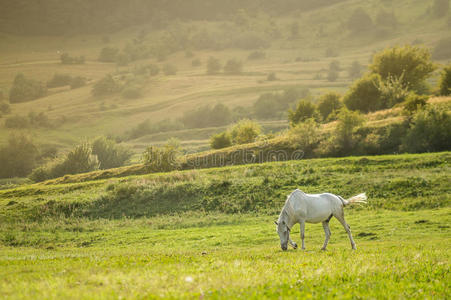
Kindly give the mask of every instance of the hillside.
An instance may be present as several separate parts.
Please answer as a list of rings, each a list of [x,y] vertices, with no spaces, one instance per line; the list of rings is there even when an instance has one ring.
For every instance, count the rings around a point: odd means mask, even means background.
[[[308,89],[313,98],[326,91],[333,90],[343,93],[352,81],[346,71],[354,60],[366,66],[375,51],[393,45],[414,43],[432,47],[449,33],[445,18],[436,18],[430,15],[430,4],[424,1],[406,0],[391,3],[383,2],[384,9],[393,12],[399,23],[396,28],[384,28],[375,26],[370,35],[356,36],[343,28],[350,11],[358,6],[366,10],[375,21],[380,7],[380,1],[341,1],[307,10],[303,10],[281,15],[249,14],[250,27],[245,31],[263,36],[269,45],[261,50],[266,56],[256,60],[249,60],[248,56],[257,49],[240,49],[236,47],[212,49],[183,47],[178,39],[181,34],[188,31],[192,38],[204,28],[211,28],[211,35],[228,33],[227,39],[237,32],[236,25],[227,19],[216,22],[188,19],[176,22],[163,29],[156,29],[148,24],[133,25],[116,32],[90,34],[76,33],[59,36],[31,36],[2,33],[0,37],[2,60],[0,66],[0,89],[6,96],[17,73],[22,73],[30,78],[46,82],[57,72],[88,78],[87,86],[72,90],[67,87],[49,89],[48,96],[32,101],[11,105],[11,115],[27,115],[31,112],[44,112],[55,125],[49,128],[30,127],[24,130],[32,135],[40,145],[54,146],[63,152],[85,138],[92,138],[99,135],[108,135],[123,140],[126,132],[148,119],[152,124],[163,120],[180,118],[186,112],[203,105],[221,103],[233,109],[239,106],[249,110],[248,116],[252,116],[251,107],[262,93],[278,91],[292,87]],[[151,64],[158,65],[161,69],[169,63],[177,67],[177,74],[168,76],[161,74],[144,78],[142,94],[138,99],[124,99],[120,94],[98,97],[91,94],[92,85],[108,73],[127,77],[141,67]],[[105,47],[123,48],[137,39],[148,48],[165,40],[168,34],[173,34],[175,49],[163,55],[151,54],[148,58],[135,60],[124,66],[118,66],[114,63],[104,63],[97,60],[101,49]],[[207,150],[208,146],[207,134],[189,128],[125,140],[125,144],[135,151],[136,155],[133,162],[137,161],[144,147],[173,136],[178,137],[184,147],[191,151]],[[206,62],[210,56],[216,57],[223,63],[231,57],[243,61],[243,72],[239,75],[206,75]],[[86,62],[81,65],[64,65],[59,62],[59,57],[64,51],[74,56],[84,55]],[[329,64],[335,60],[339,61],[341,69],[338,80],[331,82],[326,78]],[[283,118],[272,120],[261,120],[268,131],[278,131],[285,127]],[[2,125],[0,129],[0,143],[4,143],[11,131]],[[299,33],[293,38],[291,30],[293,22],[298,23]],[[272,37],[265,31],[275,26],[279,33]],[[279,80],[267,81],[267,75],[273,71]],[[198,58],[202,65],[193,67],[191,62]],[[209,130],[212,134],[223,128]],[[5,115],[0,122],[4,123]]]

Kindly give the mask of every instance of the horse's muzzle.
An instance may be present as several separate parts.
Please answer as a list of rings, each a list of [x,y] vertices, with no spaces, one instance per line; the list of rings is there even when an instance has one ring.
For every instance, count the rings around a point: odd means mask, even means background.
[[[285,245],[281,245],[281,249],[284,251],[286,251],[288,247],[286,246],[288,245],[283,246]]]

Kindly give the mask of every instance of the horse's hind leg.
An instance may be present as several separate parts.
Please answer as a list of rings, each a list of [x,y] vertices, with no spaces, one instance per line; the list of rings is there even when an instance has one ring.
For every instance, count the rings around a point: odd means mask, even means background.
[[[322,246],[321,250],[326,250],[326,248],[328,244],[331,234],[331,232],[329,226],[329,222],[330,218],[327,220],[322,222],[323,227],[324,229],[325,235],[325,239],[323,247]]]
[[[346,222],[344,218],[344,214],[343,213],[341,214],[334,215],[340,222],[342,224],[348,235],[350,240],[352,249],[355,250],[356,250],[356,245],[353,239],[351,232],[350,227]]]

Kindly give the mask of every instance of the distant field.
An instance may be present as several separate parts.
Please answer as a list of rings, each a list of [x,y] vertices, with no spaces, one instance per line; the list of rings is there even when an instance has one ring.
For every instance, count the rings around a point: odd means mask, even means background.
[[[273,41],[268,49],[263,49],[267,58],[256,60],[247,60],[248,55],[254,50],[227,49],[214,51],[193,51],[193,57],[187,57],[182,50],[170,55],[163,62],[154,58],[135,61],[124,67],[118,67],[113,63],[101,63],[97,61],[100,50],[106,46],[122,48],[142,31],[147,25],[128,28],[108,35],[110,42],[105,43],[102,35],[47,36],[15,36],[0,34],[2,60],[0,64],[0,90],[7,94],[15,75],[20,72],[31,78],[45,82],[58,72],[90,78],[88,86],[76,90],[60,89],[51,91],[49,96],[30,102],[12,105],[12,114],[26,115],[31,111],[40,112],[44,110],[51,120],[65,118],[66,122],[56,129],[34,128],[26,130],[42,145],[54,145],[64,151],[83,139],[103,135],[120,135],[148,118],[152,123],[167,118],[178,118],[185,112],[198,106],[220,102],[232,108],[239,106],[250,107],[262,93],[277,91],[287,87],[307,87],[314,97],[330,90],[344,93],[353,80],[347,75],[347,69],[353,61],[359,61],[365,68],[374,53],[388,46],[414,43],[432,48],[440,38],[449,35],[444,19],[436,19],[428,15],[429,3],[418,0],[404,0],[391,3],[376,1],[346,1],[314,10],[298,13],[288,16],[273,18],[281,32],[281,37]],[[109,73],[125,73],[150,63],[162,66],[167,63],[177,65],[178,73],[174,76],[159,75],[148,79],[142,98],[132,100],[124,99],[119,95],[100,98],[91,96],[90,92],[94,82]],[[374,20],[381,7],[394,12],[399,22],[398,27],[378,36],[354,36],[342,28],[343,24],[357,4],[366,10]],[[216,75],[207,77],[205,64],[210,55],[219,58],[223,64],[229,58],[241,59],[244,63],[243,74],[234,76]],[[192,134],[182,135],[174,132],[191,151],[204,150],[207,146],[206,139],[193,138]],[[60,65],[59,56],[63,51],[75,56],[84,55],[87,59],[85,65]],[[334,60],[339,61],[341,69],[337,82],[329,82],[326,78],[329,63]],[[299,38],[289,38],[289,26],[295,21],[299,23]],[[220,22],[192,22],[193,26],[221,27]],[[140,141],[128,141],[138,156],[144,145]],[[0,143],[5,143],[10,131],[0,125]],[[161,136],[147,137],[145,144],[161,142]],[[275,72],[279,80],[270,82],[265,80],[269,72]],[[191,62],[196,57],[203,63],[198,67],[192,67]],[[327,47],[337,51],[331,58],[326,56]],[[436,74],[430,81],[435,84]],[[149,45],[153,36],[151,32]]]
[[[320,297],[363,298],[377,298],[381,295],[392,298],[449,298],[451,294],[449,287],[450,233],[450,152],[439,153],[307,160],[135,176],[70,184],[36,184],[0,191],[0,292],[5,299],[36,298],[116,298],[222,298],[316,298]],[[311,193],[328,191],[348,197],[365,190],[370,198],[367,206],[348,207],[345,212],[358,247],[357,251],[351,250],[345,231],[335,219],[331,221],[332,238],[326,253],[320,251],[324,236],[321,225],[308,224],[306,231],[306,251],[297,250],[281,251],[273,223],[288,193],[296,187]],[[299,242],[299,226],[294,226],[291,238]]]

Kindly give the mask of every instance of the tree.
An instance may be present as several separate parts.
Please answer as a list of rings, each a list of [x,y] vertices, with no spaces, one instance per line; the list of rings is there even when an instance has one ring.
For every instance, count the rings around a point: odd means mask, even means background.
[[[351,65],[348,70],[348,74],[351,79],[355,79],[361,76],[361,71],[363,67],[362,66],[358,61],[353,61]]]
[[[349,110],[358,110],[365,113],[383,108],[384,108],[384,104],[382,102],[382,94],[379,88],[381,81],[380,74],[373,74],[362,77],[360,80],[355,81],[343,98],[343,102]]]
[[[255,142],[256,138],[261,134],[261,126],[257,122],[247,119],[245,119],[238,122],[230,128],[230,133],[232,140],[233,144],[243,144]]]
[[[51,173],[53,178],[61,176],[68,174],[76,174],[88,172],[93,171],[99,169],[99,162],[96,156],[92,154],[92,149],[90,143],[85,142],[78,145],[67,154],[61,163],[58,163],[53,166]]]
[[[0,148],[0,178],[22,177],[27,176],[36,165],[37,159],[39,153],[36,146],[30,138],[24,135],[19,135],[11,134],[7,145]]]
[[[117,58],[119,53],[119,49],[112,47],[106,47],[102,48],[98,58],[98,61],[103,62],[115,62]]]
[[[358,126],[362,125],[364,121],[362,117],[358,112],[354,112],[350,111],[345,108],[342,108],[338,116],[338,122],[333,134],[333,145],[337,154],[342,155],[349,155],[352,151],[357,143],[357,140],[354,135],[355,130]]]
[[[143,154],[143,158],[144,164],[149,172],[165,172],[175,170],[180,167],[180,143],[175,139],[170,139],[166,144],[161,147],[153,146],[147,148]]]
[[[100,96],[112,94],[117,92],[120,90],[120,86],[118,84],[111,75],[108,74],[100,80],[94,84],[92,91],[93,96]]]
[[[207,74],[209,75],[213,75],[219,73],[221,69],[221,65],[219,59],[212,57],[210,57],[207,62]]]
[[[445,96],[451,95],[451,64],[450,64],[444,68],[441,75],[439,83],[439,91],[440,95]]]
[[[266,93],[261,95],[260,96],[254,104],[253,107],[255,114],[258,118],[264,119],[273,117],[278,113],[280,109],[280,105],[278,99],[277,94],[270,93]]]
[[[210,141],[210,147],[213,149],[219,149],[228,147],[232,145],[232,138],[229,132],[225,131],[211,136]]]
[[[173,65],[168,63],[163,66],[163,72],[166,76],[175,75],[176,75],[177,71],[177,68]]]
[[[288,131],[288,139],[291,146],[300,150],[304,151],[304,157],[312,156],[314,150],[320,142],[320,136],[319,124],[315,120],[311,118],[302,123],[297,124]]]
[[[354,11],[347,21],[347,27],[351,32],[356,33],[361,33],[370,30],[373,26],[373,22],[370,16],[367,14],[365,10],[361,8],[358,8],[354,10]]]
[[[339,110],[340,110],[343,105],[340,100],[341,96],[340,94],[334,92],[331,92],[324,94],[319,98],[318,103],[318,110],[321,116],[323,121],[325,121],[335,112]]]
[[[228,60],[224,67],[224,73],[226,74],[233,75],[240,74],[242,71],[243,65],[241,61],[235,59],[231,59],[229,60]]]
[[[119,167],[125,164],[130,158],[132,154],[129,150],[122,146],[117,145],[115,141],[111,139],[104,137],[99,137],[92,142],[92,154],[97,156],[99,163],[99,169],[106,169]]]
[[[23,74],[19,73],[15,77],[12,88],[10,90],[9,97],[10,103],[16,103],[30,101],[46,95],[47,91],[46,87],[43,86],[40,82],[30,79],[26,78]]]
[[[335,70],[329,70],[327,74],[327,78],[329,82],[334,82],[338,79],[339,75],[339,74],[340,73]]]
[[[424,87],[425,79],[437,68],[430,59],[430,52],[426,49],[408,45],[401,47],[395,47],[384,50],[375,55],[372,63],[369,68],[375,74],[379,74],[384,81],[391,76],[402,79],[404,86],[411,90],[417,91],[422,89]]]
[[[310,118],[316,118],[317,116],[317,109],[315,105],[310,101],[309,101],[305,99],[299,101],[294,111],[290,109],[288,112],[288,116],[290,123],[291,127]]]

